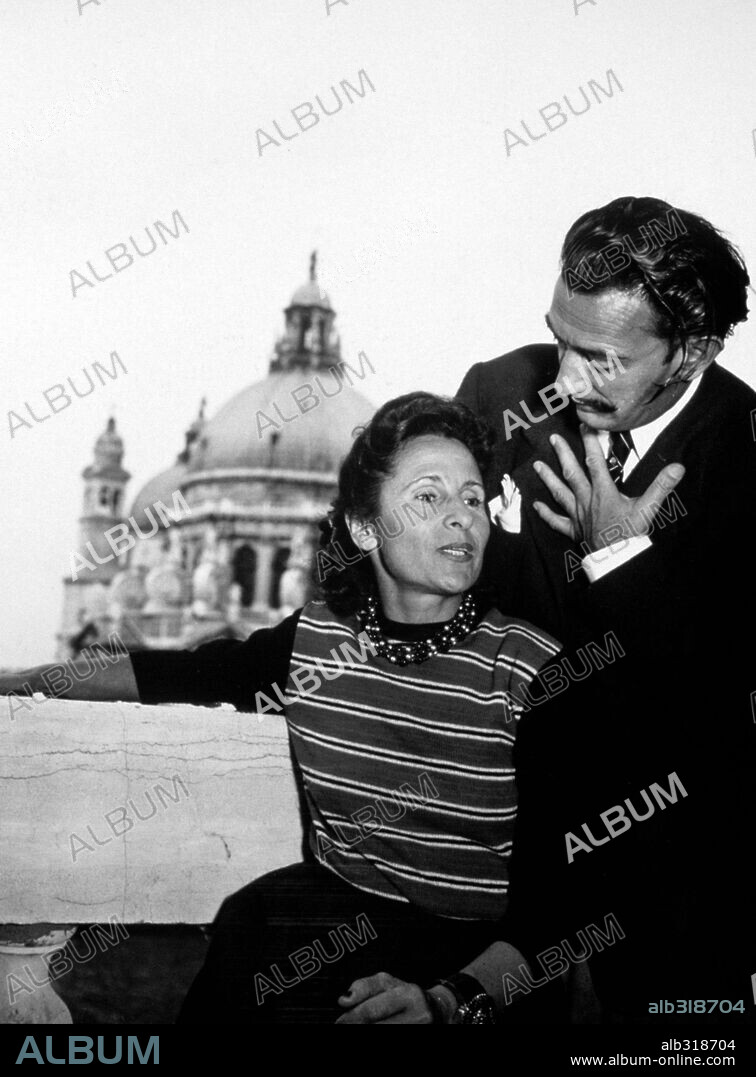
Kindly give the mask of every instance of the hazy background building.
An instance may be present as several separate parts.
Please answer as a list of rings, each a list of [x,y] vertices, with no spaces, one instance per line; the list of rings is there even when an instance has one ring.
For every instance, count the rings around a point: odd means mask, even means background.
[[[357,363],[344,361],[335,325],[336,313],[317,279],[316,256],[313,252],[308,281],[296,290],[284,311],[285,329],[274,346],[267,377],[240,390],[212,418],[205,418],[205,401],[186,431],[185,444],[172,463],[148,481],[127,507],[126,443],[112,416],[94,446],[93,459],[82,472],[84,483],[79,547],[71,559],[71,572],[64,582],[64,610],[59,636],[59,657],[67,657],[88,643],[116,632],[129,648],[190,646],[217,636],[244,638],[255,628],[273,623],[305,602],[311,592],[312,568],[320,520],[334,495],[339,464],[348,449],[356,426],[369,419],[375,408],[354,386],[367,375],[364,352]],[[133,430],[128,436],[136,440],[148,432]]]

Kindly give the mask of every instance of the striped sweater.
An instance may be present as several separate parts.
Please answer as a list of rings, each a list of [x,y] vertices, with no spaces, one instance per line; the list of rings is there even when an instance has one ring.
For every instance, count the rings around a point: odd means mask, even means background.
[[[552,638],[528,625],[491,610],[462,642],[420,664],[400,668],[377,656],[355,618],[337,619],[323,603],[310,603],[299,616],[286,691],[287,719],[312,818],[310,845],[317,859],[355,887],[384,897],[409,902],[431,913],[462,919],[498,919],[505,912],[516,797],[512,756],[519,715],[511,703],[559,648]]]

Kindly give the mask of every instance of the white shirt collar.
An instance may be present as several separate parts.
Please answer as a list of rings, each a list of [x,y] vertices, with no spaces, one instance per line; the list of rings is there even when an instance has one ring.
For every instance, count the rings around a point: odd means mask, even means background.
[[[678,401],[670,408],[655,419],[648,423],[631,430],[634,448],[628,457],[623,470],[623,476],[625,480],[636,465],[666,428],[690,402],[699,387],[701,379],[700,374],[687,388]],[[598,434],[604,455],[608,455],[609,445],[609,431],[601,430]]]

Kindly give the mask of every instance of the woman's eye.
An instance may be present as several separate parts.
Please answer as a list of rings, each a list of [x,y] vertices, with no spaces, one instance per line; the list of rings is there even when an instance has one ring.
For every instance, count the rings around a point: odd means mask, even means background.
[[[436,495],[434,491],[421,491],[416,495],[416,499],[430,502],[436,500]]]
[[[468,504],[469,504],[473,507],[479,507],[482,503],[482,499],[475,495],[471,495],[466,499]]]

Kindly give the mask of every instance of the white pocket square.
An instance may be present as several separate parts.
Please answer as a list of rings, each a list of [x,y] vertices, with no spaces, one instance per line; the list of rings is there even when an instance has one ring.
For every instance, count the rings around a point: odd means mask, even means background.
[[[501,481],[501,493],[487,503],[492,521],[505,531],[511,533],[519,533],[521,529],[521,496],[519,490],[509,475],[504,474]]]

